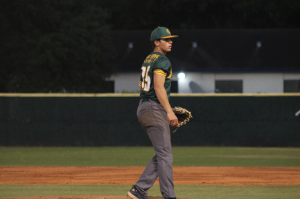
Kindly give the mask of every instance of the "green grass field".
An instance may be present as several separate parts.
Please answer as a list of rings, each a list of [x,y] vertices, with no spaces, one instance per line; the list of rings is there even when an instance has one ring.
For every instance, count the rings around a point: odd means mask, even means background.
[[[176,185],[175,189],[177,196],[183,198],[206,199],[299,199],[300,193],[300,186],[229,186],[207,185]],[[60,196],[65,195],[126,195],[127,191],[131,188],[131,185],[1,185],[0,188],[1,197],[33,196],[52,195]],[[160,196],[159,187],[158,185],[154,185],[149,191],[149,195],[154,196]]]
[[[155,151],[150,147],[0,147],[0,166],[145,166],[153,156]],[[300,148],[255,148],[233,147],[173,147],[174,162],[173,166],[213,166],[217,167],[228,166],[233,167],[237,166],[246,167],[300,167]],[[231,199],[236,198],[255,199],[259,198],[270,199],[300,199],[300,186],[233,186],[211,185],[175,185],[175,189],[178,197],[182,197],[198,199],[202,198],[209,199]],[[51,195],[125,195],[131,185],[0,185],[0,197],[34,196]],[[156,184],[148,193],[153,196],[160,196],[159,188]]]
[[[0,147],[0,158],[1,156],[0,166],[86,166],[145,166],[153,156],[154,154],[152,147]],[[252,148],[230,147],[173,147],[174,162],[173,166],[218,166],[267,167],[300,167],[300,148]]]

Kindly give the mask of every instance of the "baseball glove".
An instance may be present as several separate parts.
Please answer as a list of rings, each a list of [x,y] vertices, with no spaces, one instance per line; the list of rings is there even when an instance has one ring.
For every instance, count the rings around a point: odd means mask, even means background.
[[[177,116],[178,120],[178,125],[174,127],[178,127],[171,133],[174,133],[177,129],[183,125],[185,125],[188,121],[189,123],[190,118],[193,118],[191,114],[191,112],[184,108],[180,107],[176,107],[172,108],[172,109],[174,113]]]

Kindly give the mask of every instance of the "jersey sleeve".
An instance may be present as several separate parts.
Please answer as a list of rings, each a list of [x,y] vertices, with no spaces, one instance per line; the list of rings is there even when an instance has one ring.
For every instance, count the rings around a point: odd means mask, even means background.
[[[163,57],[159,59],[158,59],[155,64],[153,69],[153,73],[155,74],[159,74],[165,76],[165,77],[169,77],[171,72],[171,64],[168,58],[164,57]]]

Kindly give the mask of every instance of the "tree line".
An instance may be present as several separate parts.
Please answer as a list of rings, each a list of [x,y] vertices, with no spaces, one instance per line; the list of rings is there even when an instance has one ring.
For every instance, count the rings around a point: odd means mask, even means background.
[[[300,1],[296,0],[201,0],[152,0],[146,1],[134,0],[0,0],[0,56],[1,60],[0,73],[0,92],[101,92],[105,92],[106,88],[105,79],[116,72],[116,67],[111,61],[114,57],[115,51],[109,34],[109,30],[140,29],[147,29],[151,30],[158,26],[165,26],[171,29],[226,29],[265,28],[300,28]]]

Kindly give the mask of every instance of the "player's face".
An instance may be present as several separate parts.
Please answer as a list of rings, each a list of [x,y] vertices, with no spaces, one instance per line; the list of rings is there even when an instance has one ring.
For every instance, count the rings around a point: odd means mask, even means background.
[[[160,39],[160,46],[161,50],[165,52],[166,53],[171,51],[172,45],[172,41],[169,37],[168,39]]]

